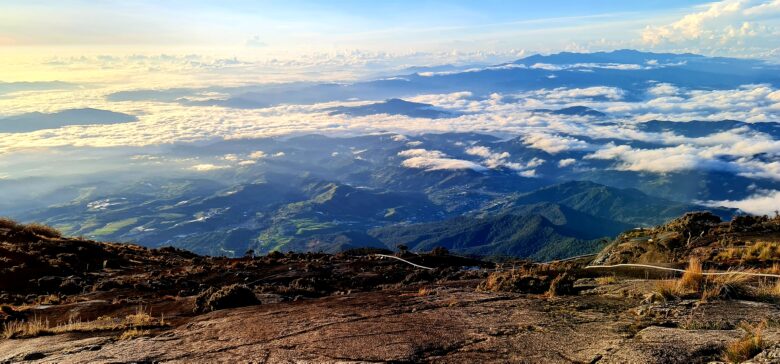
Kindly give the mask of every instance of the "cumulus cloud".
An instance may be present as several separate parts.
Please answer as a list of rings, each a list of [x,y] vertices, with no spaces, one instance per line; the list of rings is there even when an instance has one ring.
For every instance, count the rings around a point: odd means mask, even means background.
[[[398,153],[399,156],[407,158],[400,164],[406,168],[423,169],[428,171],[441,170],[450,170],[469,169],[477,171],[487,170],[486,168],[476,163],[465,160],[451,158],[441,151],[421,149],[410,149]]]
[[[780,207],[780,191],[776,190],[763,190],[745,199],[741,200],[706,201],[702,203],[708,206],[717,207],[722,206],[736,208],[748,213],[763,215],[773,215]]]
[[[566,88],[542,89],[533,91],[534,95],[548,99],[560,100],[563,99],[596,98],[602,98],[610,100],[619,100],[623,98],[625,94],[625,91],[616,87],[600,86],[592,86],[594,87],[580,88]]]
[[[551,154],[556,154],[564,151],[575,150],[584,150],[589,148],[589,144],[583,141],[570,137],[566,136],[549,134],[541,132],[534,132],[528,134],[523,137],[523,142],[530,147],[542,150]]]
[[[193,171],[200,172],[207,172],[216,170],[220,170],[230,168],[229,166],[225,165],[218,165],[207,163],[203,163],[205,164],[199,164],[191,166],[189,169]]]
[[[510,153],[506,152],[497,153],[493,152],[489,148],[482,146],[474,146],[465,150],[466,154],[482,157],[483,158],[482,165],[488,168],[494,169],[503,167],[519,171],[531,168],[534,168],[544,163],[544,160],[539,158],[534,158],[526,163],[512,162],[507,159],[511,157]]]
[[[673,96],[679,94],[679,88],[669,83],[658,83],[646,91],[652,95],[657,97],[660,96]]]
[[[611,143],[584,157],[590,159],[615,160],[619,161],[616,170],[643,171],[663,173],[697,169],[715,169],[726,170],[730,168],[728,164],[721,161],[700,156],[697,149],[688,145],[681,145],[673,147],[652,149],[633,148],[627,145],[617,145]]]
[[[398,155],[402,157],[414,157],[435,158],[442,158],[446,156],[446,154],[440,151],[434,150],[429,151],[425,149],[412,149],[399,152]]]
[[[711,48],[729,46],[742,46],[751,45],[764,46],[778,35],[777,30],[767,20],[777,18],[780,14],[780,1],[723,0],[706,5],[698,11],[686,15],[671,23],[662,25],[648,26],[643,30],[641,38],[644,43],[653,46],[658,46],[667,44],[697,46],[703,48]]]
[[[558,166],[564,168],[562,167],[567,167],[575,164],[576,162],[576,160],[572,158],[565,158],[567,159],[562,159],[558,161]]]
[[[263,151],[258,150],[258,151],[251,152],[248,156],[249,158],[254,160],[261,159],[267,157],[267,154]]]

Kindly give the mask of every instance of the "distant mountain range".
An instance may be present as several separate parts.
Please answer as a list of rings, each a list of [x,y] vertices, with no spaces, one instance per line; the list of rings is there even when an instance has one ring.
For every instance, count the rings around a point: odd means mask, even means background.
[[[390,99],[382,102],[365,105],[348,107],[346,106],[336,107],[328,109],[332,115],[343,114],[354,116],[363,116],[379,114],[402,115],[412,117],[436,119],[439,118],[456,117],[458,113],[438,109],[432,105],[428,104],[411,102],[399,99]]]
[[[239,108],[261,108],[282,104],[309,104],[321,102],[355,100],[378,100],[409,97],[421,94],[436,94],[467,91],[476,96],[486,97],[492,93],[509,93],[543,88],[607,86],[618,87],[626,91],[626,100],[639,100],[655,83],[671,83],[683,88],[712,89],[731,89],[748,84],[767,84],[780,88],[780,66],[757,60],[702,56],[691,54],[654,53],[631,50],[617,50],[611,52],[577,53],[564,52],[550,55],[534,55],[505,64],[464,69],[453,67],[412,70],[416,72],[375,80],[352,83],[300,83],[193,89],[145,90],[121,91],[107,96],[110,101],[129,101],[150,100],[205,105],[217,105]],[[219,92],[229,94],[228,98],[193,102],[194,96],[204,92]]]
[[[56,128],[73,125],[112,124],[131,122],[137,120],[135,116],[121,113],[104,110],[88,108],[82,109],[69,109],[51,113],[45,113],[35,112],[0,118],[0,133],[17,133]]]
[[[248,155],[252,150],[263,149],[267,155],[284,153],[283,161],[268,157],[238,169],[220,169],[187,177],[160,177],[131,183],[85,185],[73,192],[55,192],[55,196],[72,196],[59,203],[20,214],[23,221],[40,221],[61,228],[65,233],[118,241],[131,241],[154,247],[171,245],[206,254],[236,256],[251,248],[259,253],[281,250],[337,252],[344,249],[369,246],[394,249],[400,243],[414,250],[429,250],[439,245],[464,254],[523,256],[543,260],[596,251],[611,237],[632,227],[656,225],[688,211],[708,209],[728,219],[736,210],[712,208],[652,196],[633,188],[618,188],[587,181],[557,182],[575,177],[570,171],[556,177],[552,172],[562,173],[554,159],[539,165],[540,176],[526,177],[507,167],[427,170],[404,166],[404,152],[414,148],[439,151],[453,158],[470,158],[477,165],[482,157],[463,153],[464,145],[487,145],[497,152],[510,151],[512,158],[527,159],[538,157],[553,158],[536,150],[518,149],[517,144],[481,134],[432,134],[415,138],[413,147],[405,144],[412,142],[393,135],[329,138],[313,135],[280,140],[274,139],[228,141],[178,150],[183,155]]]

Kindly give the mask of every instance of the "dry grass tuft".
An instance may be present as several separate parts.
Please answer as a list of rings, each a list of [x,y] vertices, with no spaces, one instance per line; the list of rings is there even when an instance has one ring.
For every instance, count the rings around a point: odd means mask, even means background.
[[[610,276],[605,276],[597,277],[595,280],[598,285],[607,285],[617,283],[617,278],[614,274]]]
[[[728,345],[725,350],[724,355],[724,359],[732,363],[739,363],[751,359],[763,350],[764,344],[762,336],[762,331],[765,326],[765,322],[757,325],[751,325],[743,322],[740,326],[746,332],[745,336],[741,339]]]
[[[20,228],[20,224],[19,224],[15,221],[9,218],[4,217],[0,217],[0,228],[7,229],[16,229]]]
[[[678,283],[679,289],[681,291],[690,291],[697,292],[701,290],[704,279],[703,271],[701,263],[697,257],[691,257],[688,266],[685,271]]]
[[[679,285],[677,280],[662,280],[657,282],[656,282],[653,293],[665,300],[677,298],[680,294],[679,289]]]
[[[36,235],[45,237],[50,238],[58,238],[62,237],[61,232],[54,228],[49,226],[37,223],[32,223],[30,224],[24,225],[24,231],[32,233]]]
[[[418,290],[417,295],[417,296],[421,296],[420,297],[432,295],[436,292],[435,291],[429,288],[425,287],[422,287]]]
[[[780,280],[775,281],[773,282],[769,280],[761,280],[758,284],[752,291],[752,295],[759,299],[763,301],[777,301],[780,297]]]
[[[44,321],[37,318],[26,321],[14,321],[5,324],[2,335],[4,339],[27,338],[48,335],[77,332],[97,332],[101,331],[136,330],[165,326],[164,318],[157,319],[153,317],[139,308],[135,314],[128,315],[123,318],[116,318],[108,316],[102,316],[92,321],[88,321],[72,320],[66,323],[60,324],[55,326],[51,326],[48,320]]]
[[[129,340],[134,339],[140,337],[147,336],[151,335],[149,330],[141,330],[136,328],[132,328],[123,332],[119,337],[119,340]]]
[[[742,247],[730,247],[722,250],[716,255],[715,260],[724,261],[738,260],[742,262],[753,263],[766,262],[780,259],[780,243],[774,242],[759,241]]]
[[[33,318],[32,320],[26,321],[14,321],[4,324],[4,328],[2,337],[5,339],[10,339],[20,337],[36,337],[48,333],[49,325],[49,321],[44,321],[38,318]]]

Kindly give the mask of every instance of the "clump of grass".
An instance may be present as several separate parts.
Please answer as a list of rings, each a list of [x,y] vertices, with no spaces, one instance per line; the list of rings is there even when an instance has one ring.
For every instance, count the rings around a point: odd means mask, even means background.
[[[427,296],[431,295],[435,293],[435,291],[429,288],[425,287],[420,287],[417,293],[417,296],[424,297],[422,296]]]
[[[50,238],[58,238],[62,237],[61,232],[54,228],[49,226],[37,223],[33,223],[25,225],[24,226],[23,230],[40,236]]]
[[[15,221],[9,218],[4,217],[0,217],[0,228],[7,229],[16,229],[20,228],[20,224],[19,224]]]
[[[21,224],[9,218],[4,217],[0,217],[0,228],[4,229],[19,230],[32,234],[48,238],[58,238],[62,237],[61,232],[54,228],[49,226],[37,223],[26,224]]]
[[[10,339],[20,337],[36,337],[47,333],[50,326],[48,320],[45,321],[38,318],[33,318],[32,320],[24,321],[12,321],[4,324],[4,328],[2,337],[5,339]]]
[[[119,340],[129,340],[134,339],[140,337],[147,336],[151,335],[149,330],[143,330],[135,328],[133,328],[123,332],[119,337]]]
[[[749,283],[752,278],[751,276],[744,273],[753,273],[753,270],[729,270],[726,274],[714,276],[708,280],[708,289],[717,291],[722,296],[730,297],[744,295],[748,292]]]
[[[762,331],[766,323],[762,323],[757,325],[751,325],[747,323],[743,323],[739,326],[745,331],[745,335],[739,340],[728,345],[727,346],[724,352],[724,359],[732,363],[737,363],[745,361],[752,358],[762,351],[764,347],[764,342],[762,336]]]
[[[71,320],[62,324],[51,326],[48,320],[43,320],[36,318],[26,321],[13,321],[5,324],[2,335],[4,339],[26,338],[64,333],[83,332],[115,331],[122,330],[141,330],[145,329],[166,326],[164,318],[157,319],[153,317],[139,308],[135,314],[128,315],[123,318],[117,318],[109,316],[102,316],[92,321]]]
[[[617,282],[617,278],[614,274],[610,276],[605,276],[597,277],[595,280],[598,285],[606,285],[613,284]]]
[[[677,280],[670,280],[662,280],[655,283],[654,289],[652,293],[663,301],[676,298],[679,296],[679,285]]]
[[[739,260],[743,262],[752,263],[766,262],[780,259],[780,243],[774,242],[758,241],[742,247],[731,247],[720,251],[715,257],[716,260],[723,261]]]
[[[777,301],[780,297],[780,281],[775,281],[761,280],[758,284],[753,290],[753,296],[764,301]]]
[[[703,270],[701,263],[697,257],[691,257],[688,266],[685,271],[678,283],[678,289],[681,291],[691,291],[698,292],[702,288],[702,284],[704,280]]]

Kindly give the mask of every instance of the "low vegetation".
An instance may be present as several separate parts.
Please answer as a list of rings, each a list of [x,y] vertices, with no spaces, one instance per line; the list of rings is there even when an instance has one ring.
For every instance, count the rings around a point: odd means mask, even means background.
[[[139,308],[136,313],[128,315],[123,318],[106,316],[102,316],[92,321],[85,321],[75,320],[53,326],[49,321],[36,318],[24,321],[12,321],[5,324],[3,328],[2,337],[6,339],[15,339],[36,337],[40,336],[67,333],[84,333],[106,331],[117,331],[124,330],[127,335],[138,335],[142,332],[150,333],[147,329],[163,327],[167,325],[162,317],[158,319]],[[124,333],[122,336],[126,338]]]
[[[742,263],[749,263],[770,262],[780,259],[780,243],[774,242],[759,241],[757,242],[749,243],[744,246],[729,247],[722,250],[715,256],[715,260],[725,262],[738,261]]]
[[[780,300],[780,281],[772,278],[764,278],[753,275],[760,272],[755,269],[733,269],[721,274],[714,275],[714,271],[704,273],[701,262],[696,258],[691,258],[685,271],[680,279],[661,280],[657,282],[653,294],[664,299],[685,298],[699,298],[704,301],[726,298],[739,298],[773,302]]]
[[[0,217],[0,229],[9,229],[24,232],[22,233],[32,234],[53,239],[62,237],[61,232],[56,229],[49,226],[37,223],[21,224],[11,219]]]
[[[552,296],[571,294],[574,290],[573,286],[575,279],[573,272],[573,265],[565,263],[552,263],[548,264],[524,264],[513,266],[511,269],[492,272],[478,285],[477,290],[481,291],[504,292],[512,292],[542,294],[543,293]]]
[[[724,353],[724,359],[732,363],[737,363],[745,361],[752,358],[762,351],[765,345],[762,335],[762,331],[765,327],[765,323],[761,323],[757,325],[751,325],[747,323],[743,323],[739,326],[745,331],[745,335],[739,340],[728,345],[727,346]]]

